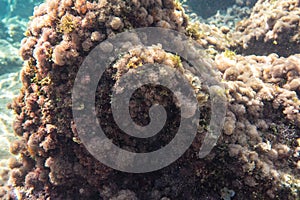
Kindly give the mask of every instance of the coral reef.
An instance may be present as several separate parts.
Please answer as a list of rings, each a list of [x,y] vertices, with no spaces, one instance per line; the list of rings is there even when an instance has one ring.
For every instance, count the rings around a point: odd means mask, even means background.
[[[185,0],[186,4],[191,8],[193,12],[195,12],[200,16],[205,19],[211,17],[221,10],[221,11],[225,10],[230,7],[234,5],[243,6],[248,5],[246,6],[251,6],[256,1],[254,0],[249,0],[245,1],[241,0],[228,0],[221,3],[219,1],[215,0],[193,0],[187,1]]]
[[[236,41],[239,48],[239,52],[246,54],[250,54],[267,55],[271,53],[276,53],[285,57],[291,54],[299,53],[299,16],[300,14],[299,1],[296,0],[292,1],[270,0],[259,0],[254,7],[250,17],[240,22],[237,26]]]
[[[297,146],[296,141],[300,134],[299,129],[300,115],[299,110],[300,106],[299,97],[299,73],[300,55],[296,54],[287,58],[279,57],[275,53],[268,56],[244,56],[231,54],[230,57],[225,52],[217,55],[215,59],[217,66],[222,73],[223,78],[228,90],[228,97],[230,104],[226,119],[223,142],[228,143],[229,156],[237,158],[240,161],[241,169],[245,174],[244,184],[251,187],[260,186],[259,179],[270,178],[270,186],[275,184],[291,187],[293,193],[299,197],[299,170],[296,165],[300,157],[295,155]],[[278,198],[276,192],[276,187],[271,187],[267,189],[268,198]],[[289,180],[293,184],[286,184]],[[291,199],[297,198],[290,196]]]
[[[296,199],[300,197],[299,157],[300,135],[299,129],[300,125],[299,101],[300,89],[300,55],[293,50],[286,52],[287,58],[278,56],[274,47],[268,56],[240,55],[241,48],[236,51],[229,50],[239,47],[241,40],[250,48],[253,41],[247,43],[246,37],[256,37],[250,34],[251,27],[257,27],[257,23],[252,21],[259,12],[260,19],[265,19],[258,7],[272,2],[259,1],[246,25],[239,24],[236,32],[201,23],[189,22],[180,5],[172,0],[136,0],[128,1],[118,0],[93,2],[82,0],[48,0],[35,10],[21,47],[21,55],[24,61],[21,77],[23,85],[20,94],[10,106],[17,114],[13,127],[20,139],[11,144],[10,151],[19,157],[9,161],[10,172],[7,170],[2,173],[5,180],[9,179],[5,186],[0,187],[0,198],[7,199],[159,199],[231,199]],[[102,41],[120,32],[134,28],[153,26],[173,29],[186,34],[203,46],[205,51],[215,62],[207,60],[203,63],[218,71],[218,75],[226,87],[226,93],[229,103],[222,135],[213,151],[203,159],[198,159],[198,152],[204,135],[207,131],[207,123],[210,107],[205,104],[202,108],[199,132],[192,145],[183,156],[169,166],[154,172],[143,174],[123,173],[106,167],[90,155],[81,143],[72,118],[71,101],[71,91],[78,68],[89,52]],[[107,71],[97,91],[103,99],[109,99],[109,88],[118,81],[117,77],[128,71],[136,72],[141,64],[150,63],[163,63],[178,69],[194,78],[184,61],[178,56],[165,51],[159,46],[153,46],[146,49],[136,49],[123,56]],[[114,137],[119,130],[114,127],[109,102],[97,100],[98,117],[103,121],[102,126]],[[128,138],[118,138],[115,142],[126,148],[144,148]],[[271,1],[277,5],[288,5],[292,13],[298,9],[296,1]],[[286,35],[277,33],[276,39],[278,48],[285,39],[281,39]],[[257,42],[262,48],[269,43],[263,41]],[[263,37],[267,36],[266,32],[255,32]],[[287,7],[275,6],[271,8],[279,10]],[[167,141],[171,138],[164,136],[160,142]],[[147,94],[149,87],[140,92]],[[137,116],[137,110],[131,114]],[[285,18],[283,14],[278,19]],[[235,39],[239,34],[240,40]],[[149,95],[153,99],[158,97]]]
[[[192,0],[193,1],[189,1],[188,5],[192,8],[196,8],[194,9],[196,10],[198,15],[202,16],[204,18],[208,18],[215,14],[220,10],[223,10],[232,5],[235,3],[235,0],[229,0],[225,2],[224,2],[219,6],[215,6],[218,4],[220,4],[220,2],[215,0],[213,1],[202,0],[198,1]]]
[[[214,25],[218,27],[222,27],[223,26],[227,27],[231,30],[233,30],[235,29],[235,25],[242,20],[249,17],[251,12],[251,8],[247,6],[242,7],[240,6],[234,5],[231,7],[227,8],[226,13],[225,11],[221,12],[220,11],[216,13],[216,14],[203,21],[208,24]]]

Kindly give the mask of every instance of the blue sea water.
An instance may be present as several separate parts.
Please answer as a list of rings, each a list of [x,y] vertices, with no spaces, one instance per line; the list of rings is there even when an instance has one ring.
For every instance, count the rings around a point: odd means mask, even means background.
[[[19,49],[23,35],[30,17],[32,15],[34,7],[42,2],[41,0],[36,1],[30,0],[0,0],[0,174],[5,161],[5,160],[9,155],[9,146],[11,141],[14,140],[14,136],[12,128],[12,123],[14,118],[14,114],[11,110],[7,109],[7,104],[13,101],[12,100],[19,92],[21,85],[19,78],[19,72],[22,66],[22,61],[19,55]],[[1,184],[1,177],[0,182]]]
[[[12,17],[17,15],[23,18],[27,18],[32,14],[34,7],[34,6],[38,5],[42,2],[44,2],[41,0],[0,0],[0,9],[1,7],[0,18],[2,19],[6,17]]]
[[[0,61],[0,74],[4,74],[6,73],[18,71],[20,68],[22,63],[20,58],[18,54],[18,50],[20,46],[21,41],[24,35],[29,18],[32,15],[34,7],[42,2],[41,0],[34,0],[36,1],[31,0],[25,1],[27,0],[0,0]]]

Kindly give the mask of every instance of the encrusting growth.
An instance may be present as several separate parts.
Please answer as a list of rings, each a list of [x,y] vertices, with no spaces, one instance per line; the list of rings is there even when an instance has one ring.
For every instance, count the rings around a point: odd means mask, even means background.
[[[237,199],[296,199],[300,197],[299,155],[300,99],[300,57],[298,53],[299,17],[299,2],[295,0],[270,2],[265,0],[258,1],[250,18],[240,23],[235,31],[222,30],[202,23],[196,24],[190,23],[181,5],[171,0],[102,0],[96,1],[76,0],[47,0],[36,8],[21,46],[20,53],[24,61],[21,77],[23,86],[19,95],[10,106],[17,114],[13,127],[20,139],[11,144],[10,151],[19,157],[10,161],[9,182],[0,188],[0,199],[189,199],[219,199],[228,191]],[[178,69],[189,81],[197,93],[197,97],[201,111],[198,134],[192,145],[183,156],[169,166],[157,171],[145,174],[130,174],[119,172],[105,166],[90,155],[80,141],[72,116],[71,93],[78,68],[90,51],[104,40],[121,32],[135,28],[152,26],[166,28],[178,31],[197,41],[208,55],[203,58],[203,64],[217,70],[217,74],[224,84],[228,102],[228,106],[223,133],[215,147],[209,155],[202,160],[197,157],[204,135],[208,132],[207,127],[210,110],[208,90],[201,82],[200,77],[195,77],[185,61],[178,54],[164,51],[163,47],[156,44],[148,48],[135,50],[119,57],[116,63],[108,69],[97,91],[101,98],[96,99],[99,118],[104,121],[102,127],[108,131],[110,136],[118,136],[119,131],[113,124],[109,101],[101,101],[109,98],[109,90],[124,72],[137,72],[141,65],[149,63],[163,63]],[[115,142],[126,148],[144,148],[126,137],[121,140],[117,138]],[[164,98],[169,96],[168,91],[160,90],[163,101],[168,102]],[[133,115],[139,117],[138,106],[133,104]],[[270,44],[277,46],[264,52],[259,51]],[[171,136],[165,134],[160,140],[168,142]],[[283,51],[286,41],[290,41],[288,51]],[[150,88],[144,87],[140,93],[148,94]],[[257,56],[249,54],[256,52],[267,56]],[[155,100],[160,100],[157,95],[148,95]],[[110,51],[112,47],[107,45],[105,50]],[[179,113],[176,109],[170,108],[175,113]],[[241,51],[250,55],[240,55]],[[147,117],[143,117],[143,123],[147,121]],[[178,119],[174,116],[174,125]],[[290,30],[289,34],[285,34],[286,30]],[[176,131],[170,127],[170,132]]]

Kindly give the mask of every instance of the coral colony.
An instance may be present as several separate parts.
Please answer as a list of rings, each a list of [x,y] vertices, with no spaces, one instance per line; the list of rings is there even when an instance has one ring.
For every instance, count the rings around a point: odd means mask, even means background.
[[[300,6],[298,0],[275,1],[259,0],[255,5],[250,17],[237,24],[236,30],[231,30],[225,27],[217,27],[189,20],[180,3],[170,0],[102,0],[96,1],[74,0],[48,0],[35,9],[20,50],[24,62],[21,75],[23,85],[19,95],[10,106],[17,114],[13,127],[20,139],[11,144],[10,152],[19,156],[9,159],[10,175],[6,185],[0,188],[0,199],[112,199],[116,200],[135,199],[280,199],[300,199],[300,192],[300,128],[300,75],[299,32]],[[172,29],[185,34],[203,46],[207,60],[216,71],[220,79],[225,84],[228,105],[224,128],[217,144],[208,156],[202,159],[197,156],[209,118],[202,113],[197,136],[192,145],[183,156],[169,166],[154,172],[143,174],[133,174],[120,172],[105,166],[90,155],[80,141],[72,118],[71,101],[71,92],[77,70],[86,56],[96,45],[117,33],[136,28],[152,26]],[[209,105],[206,105],[207,93],[188,71],[185,64],[177,55],[165,51],[160,45],[142,49],[138,49],[120,57],[105,75],[103,85],[97,91],[104,98],[109,98],[108,89],[117,82],[117,77],[130,70],[138,70],[140,65],[147,63],[163,63],[169,66],[181,69],[195,89],[200,90],[198,100],[201,104],[203,113],[209,113]],[[103,126],[113,136],[117,131],[112,123],[108,102],[100,100],[97,106],[99,117],[106,122]],[[121,140],[116,139],[116,143],[122,144]]]

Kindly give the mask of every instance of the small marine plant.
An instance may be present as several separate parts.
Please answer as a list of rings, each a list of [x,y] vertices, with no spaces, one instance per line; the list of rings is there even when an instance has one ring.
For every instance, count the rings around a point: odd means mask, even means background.
[[[236,56],[236,52],[229,49],[225,49],[224,54],[224,56],[232,60],[234,60],[235,56]]]
[[[73,20],[71,15],[69,14],[67,14],[63,16],[60,21],[57,28],[57,31],[63,33],[69,33],[73,32],[76,27],[76,25]]]
[[[181,0],[183,1],[179,0],[175,0],[174,3],[176,9],[178,10],[182,10],[182,3],[186,2],[186,0]]]
[[[199,39],[201,36],[201,32],[199,31],[200,27],[199,23],[190,23],[187,27],[186,29],[187,33],[188,36],[193,38],[194,39]]]
[[[183,67],[182,62],[180,56],[176,54],[177,55],[172,55],[171,58],[172,62],[173,61],[175,69],[176,68],[182,68]]]
[[[52,60],[53,50],[54,49],[50,48],[46,50],[46,57],[47,61],[51,61]]]
[[[33,83],[37,85],[37,86],[41,86],[50,85],[51,83],[51,78],[48,76],[47,76],[44,78],[40,80],[37,76],[35,76],[31,79],[31,83]]]
[[[143,61],[142,60],[140,57],[134,57],[130,59],[126,66],[128,68],[134,68],[134,69],[138,68],[138,67],[143,65]]]

